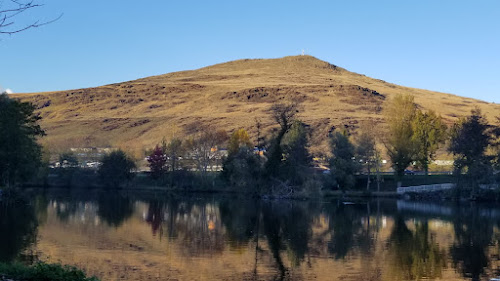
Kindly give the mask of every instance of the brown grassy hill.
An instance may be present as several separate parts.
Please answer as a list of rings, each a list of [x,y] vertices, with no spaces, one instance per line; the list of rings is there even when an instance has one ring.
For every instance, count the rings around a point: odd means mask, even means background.
[[[152,147],[164,137],[168,139],[175,135],[181,137],[195,133],[204,128],[211,127],[231,131],[237,128],[244,128],[255,134],[255,118],[261,118],[265,130],[270,130],[274,125],[268,114],[271,104],[278,101],[294,99],[301,102],[300,118],[312,127],[312,148],[316,153],[325,147],[327,134],[337,127],[347,127],[351,130],[364,127],[380,132],[383,119],[381,112],[387,100],[397,93],[412,93],[420,108],[436,110],[451,124],[457,117],[467,115],[473,107],[479,107],[491,122],[500,114],[500,105],[448,94],[400,86],[354,73],[310,56],[295,56],[275,59],[238,60],[190,71],[177,72],[93,88],[64,91],[14,95],[15,97],[34,102],[43,117],[42,125],[49,135],[42,140],[52,151],[61,151],[71,147],[94,146],[118,146],[135,152],[139,158],[143,149]]]

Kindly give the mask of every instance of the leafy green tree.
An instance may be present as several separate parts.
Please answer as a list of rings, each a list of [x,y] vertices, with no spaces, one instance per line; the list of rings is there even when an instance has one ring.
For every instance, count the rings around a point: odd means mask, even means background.
[[[132,179],[134,175],[133,170],[135,170],[136,166],[134,162],[131,158],[127,156],[125,152],[121,150],[116,150],[104,156],[101,161],[101,165],[99,169],[99,175],[103,183],[107,186],[118,188],[121,184]]]
[[[293,185],[301,185],[310,174],[310,170],[312,158],[308,151],[308,141],[307,134],[304,123],[298,120],[294,120],[289,130],[284,137],[281,144],[283,153],[281,178],[282,177],[290,180]]]
[[[434,159],[436,151],[439,147],[446,139],[446,133],[447,127],[442,121],[441,117],[437,115],[434,111],[423,112],[419,110],[416,113],[412,123],[413,134],[412,138],[416,146],[416,155],[415,159],[418,167],[424,170],[426,175],[428,175],[428,170],[430,162]]]
[[[415,160],[415,156],[417,153],[417,146],[414,140],[414,132],[412,124],[417,114],[417,108],[414,102],[414,97],[410,95],[396,95],[389,103],[385,109],[385,116],[389,129],[385,143],[386,148],[396,175],[400,179],[404,174],[404,170]]]
[[[486,151],[492,140],[492,136],[488,132],[489,127],[486,120],[479,109],[472,110],[470,116],[455,123],[450,132],[451,137],[450,141],[450,145],[448,149],[455,156],[454,164],[457,176],[460,176],[465,169],[466,172],[466,183],[476,187],[478,183],[487,179],[491,172],[490,157],[486,155]]]
[[[330,162],[330,169],[334,184],[338,186],[340,189],[345,190],[354,187],[355,183],[355,175],[359,170],[359,165],[355,159],[355,146],[350,141],[346,133],[335,132],[330,139],[330,144],[332,155]]]
[[[37,171],[41,163],[41,147],[37,142],[38,138],[46,135],[37,122],[42,118],[37,114],[35,114],[35,108],[31,103],[23,102],[14,99],[10,99],[7,94],[0,94],[0,133],[0,172],[0,185],[4,185],[8,186],[31,178]]]
[[[238,152],[230,154],[223,164],[222,177],[232,186],[238,188],[243,188],[247,190],[251,188],[256,189],[260,183],[259,182],[261,175],[261,165],[260,156],[254,153],[249,147],[244,146],[239,148]]]
[[[242,129],[239,129],[232,134],[229,140],[228,151],[228,155],[223,164],[223,169],[222,176],[231,186],[241,188],[249,188],[258,186],[261,172],[261,165],[260,156],[259,156],[253,152],[252,143],[250,142],[250,138],[246,130]]]
[[[371,168],[375,165],[377,160],[375,156],[376,156],[375,140],[374,140],[373,136],[363,131],[358,138],[356,148],[356,158],[365,170],[367,174],[367,190],[369,190],[371,180],[370,179],[371,172]]]

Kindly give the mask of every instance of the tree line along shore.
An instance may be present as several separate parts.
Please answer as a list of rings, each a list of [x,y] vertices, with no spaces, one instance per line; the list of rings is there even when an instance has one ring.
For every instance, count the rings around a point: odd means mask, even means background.
[[[352,135],[346,130],[335,130],[329,134],[329,156],[319,159],[312,156],[309,151],[309,138],[314,132],[300,118],[301,104],[293,101],[273,104],[269,111],[278,128],[268,135],[262,134],[260,120],[255,121],[257,136],[250,136],[245,129],[238,129],[229,134],[223,130],[211,128],[200,128],[199,133],[185,139],[175,138],[159,140],[158,144],[145,154],[148,171],[139,173],[135,161],[122,149],[110,149],[90,168],[82,168],[76,154],[70,151],[59,155],[58,167],[49,168],[49,157],[38,141],[46,134],[39,124],[40,118],[32,104],[12,99],[5,93],[0,98],[0,131],[6,132],[0,135],[0,187],[16,187],[29,185],[46,186],[74,186],[123,188],[140,186],[181,190],[242,192],[282,198],[319,196],[341,192],[362,192],[367,195],[374,192],[395,191],[396,186],[452,182],[460,192],[460,197],[475,197],[482,192],[481,186],[490,186],[489,191],[498,189],[500,164],[500,116],[495,124],[488,123],[478,108],[449,127],[436,112],[420,110],[411,95],[398,95],[389,101],[383,112],[388,131],[381,137],[376,137],[370,128],[365,128],[356,135]],[[453,156],[453,175],[429,175],[429,168],[439,149],[445,150]],[[382,155],[388,158],[393,174],[382,173]],[[421,171],[421,175],[408,175],[410,166]]]

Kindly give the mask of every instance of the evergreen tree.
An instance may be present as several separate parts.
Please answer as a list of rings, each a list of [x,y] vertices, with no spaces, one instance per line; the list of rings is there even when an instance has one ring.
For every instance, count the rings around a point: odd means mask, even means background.
[[[359,165],[356,161],[355,156],[355,147],[350,141],[346,133],[335,132],[330,140],[330,144],[332,155],[333,155],[330,160],[330,171],[335,184],[341,189],[344,190],[354,187],[355,183],[355,175],[359,169]]]
[[[35,114],[35,107],[30,103],[18,101],[14,99],[10,99],[7,94],[0,94],[0,133],[0,172],[0,185],[12,185],[31,178],[37,171],[41,164],[41,147],[37,142],[38,138],[44,136],[45,132],[41,128],[37,122],[42,118],[37,114]]]
[[[493,137],[488,132],[489,127],[486,120],[482,115],[480,109],[476,109],[471,111],[471,115],[464,119],[462,119],[453,126],[450,133],[451,137],[450,141],[449,152],[453,153],[455,159],[454,164],[457,176],[460,176],[465,169],[467,184],[477,187],[478,183],[487,179],[491,174],[491,167],[490,162],[491,158],[485,153]]]
[[[294,120],[289,130],[285,135],[282,141],[282,145],[283,156],[282,163],[283,167],[280,176],[285,179],[289,179],[293,185],[301,185],[310,174],[310,170],[312,158],[308,151],[308,140],[305,126],[300,120]]]

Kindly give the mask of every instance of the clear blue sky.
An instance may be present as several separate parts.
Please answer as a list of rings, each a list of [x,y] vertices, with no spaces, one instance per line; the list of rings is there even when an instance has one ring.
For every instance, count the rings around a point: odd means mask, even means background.
[[[31,18],[49,19],[64,13],[63,17],[52,24],[11,36],[2,36],[0,43],[0,86],[18,92],[50,91],[103,85],[176,71],[193,69],[217,63],[244,58],[273,58],[299,54],[303,48],[309,54],[352,71],[402,85],[452,93],[500,103],[500,0],[463,1],[457,0],[329,1],[175,1],[153,0],[135,1],[125,0],[40,0],[46,5],[17,19],[21,23]]]

